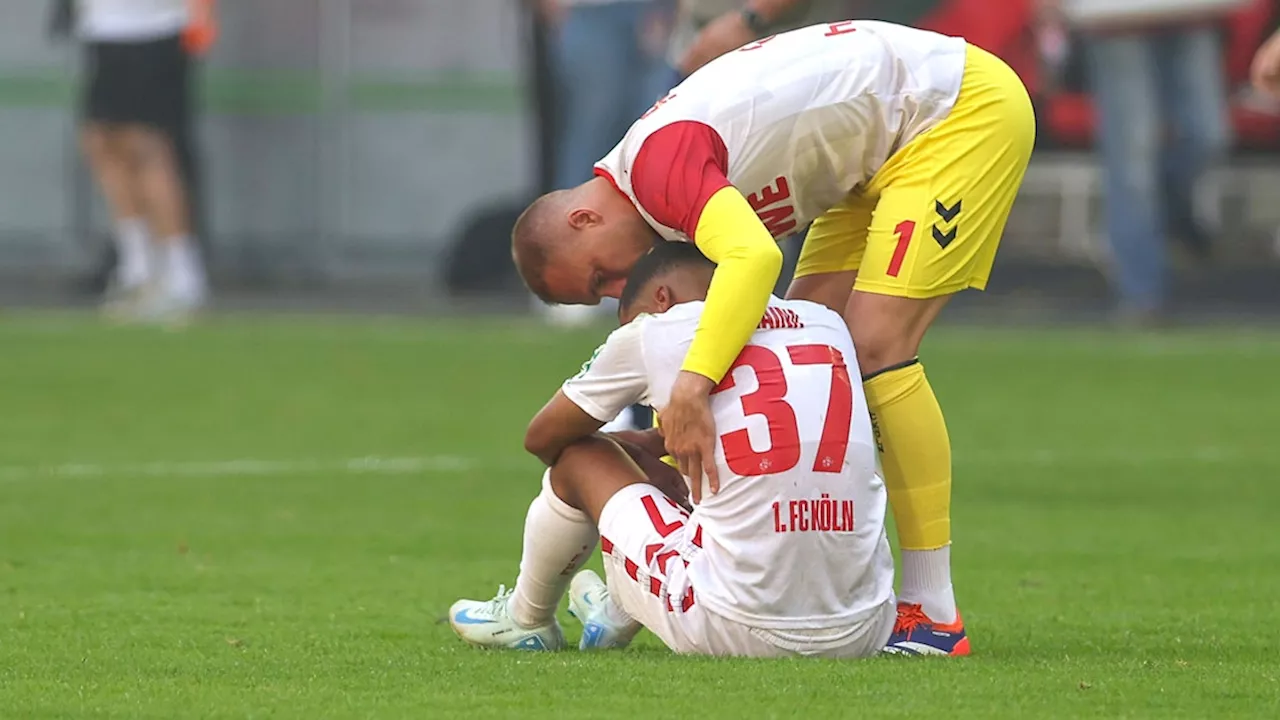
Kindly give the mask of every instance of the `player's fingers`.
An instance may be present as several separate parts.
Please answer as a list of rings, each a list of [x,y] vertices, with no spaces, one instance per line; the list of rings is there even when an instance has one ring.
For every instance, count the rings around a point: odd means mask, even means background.
[[[670,484],[669,490],[671,498],[688,510],[689,490],[689,486],[683,477],[676,477]]]
[[[702,498],[701,487],[702,487],[701,478],[690,474],[684,474],[688,479],[689,491],[689,495],[694,505],[700,504]]]
[[[702,457],[701,453],[696,449],[689,452],[689,463],[690,471],[687,475],[690,480],[690,485],[696,502],[700,502],[702,495],[702,491],[704,471]]]
[[[658,486],[673,499],[679,501],[687,501],[689,487],[684,477],[673,469],[664,465],[662,470],[652,478],[657,482],[653,483]]]
[[[706,442],[700,454],[703,470],[707,476],[709,489],[712,494],[718,493],[720,486],[717,467],[714,461],[714,449],[710,442]]]
[[[678,484],[677,496],[676,499],[678,504],[685,509],[691,511],[689,487],[688,483],[682,478]]]
[[[671,455],[676,461],[681,475],[685,478],[689,478],[691,487],[695,488],[695,493],[698,486],[694,479],[699,475],[696,469],[699,467],[693,460],[688,453],[680,452],[672,452]]]

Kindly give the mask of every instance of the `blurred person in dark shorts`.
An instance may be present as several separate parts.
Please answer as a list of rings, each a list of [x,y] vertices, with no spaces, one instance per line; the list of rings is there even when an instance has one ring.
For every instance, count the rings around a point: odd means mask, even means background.
[[[187,191],[174,138],[189,118],[191,55],[206,50],[214,38],[211,0],[78,0],[75,7],[75,25],[84,45],[86,67],[82,99],[81,141],[85,155],[112,214],[118,261],[108,289],[107,307],[124,316],[145,319],[182,318],[204,304],[208,292],[204,265],[192,231]]]

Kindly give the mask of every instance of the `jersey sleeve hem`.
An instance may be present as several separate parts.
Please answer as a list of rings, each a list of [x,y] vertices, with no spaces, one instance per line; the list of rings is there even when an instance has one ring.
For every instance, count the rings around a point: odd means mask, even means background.
[[[632,189],[635,195],[635,202],[659,224],[674,229],[693,239],[704,208],[713,195],[731,184],[727,178],[728,152],[724,141],[712,127],[704,123],[691,120],[682,120],[663,126],[645,139],[635,157],[631,171]]]
[[[603,423],[608,423],[616,417],[616,413],[610,414],[609,410],[595,402],[573,386],[566,384],[561,389],[565,397],[593,418]]]
[[[563,383],[561,391],[568,399],[593,418],[602,422],[608,422],[629,405],[644,399],[648,391],[648,380],[643,357],[642,330],[643,318],[615,330],[584,365],[578,374]]]

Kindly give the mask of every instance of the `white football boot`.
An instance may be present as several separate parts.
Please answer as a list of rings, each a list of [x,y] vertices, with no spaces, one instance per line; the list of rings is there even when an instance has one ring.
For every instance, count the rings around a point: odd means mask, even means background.
[[[575,575],[571,582],[569,590],[569,613],[583,624],[583,632],[579,645],[580,650],[622,649],[626,647],[643,626],[633,620],[619,623],[608,611],[611,601],[606,583],[592,570],[583,570]]]
[[[514,591],[500,586],[498,593],[492,600],[482,601],[462,599],[452,605],[449,612],[449,620],[452,628],[459,637],[473,646],[485,649],[512,649],[546,651],[556,651],[564,648],[565,642],[561,628],[554,617],[546,624],[533,628],[522,627],[509,615],[508,604]]]

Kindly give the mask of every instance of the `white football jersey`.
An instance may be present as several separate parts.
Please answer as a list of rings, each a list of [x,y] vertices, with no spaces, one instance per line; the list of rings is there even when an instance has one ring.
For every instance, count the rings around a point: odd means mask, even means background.
[[[182,31],[188,23],[189,15],[188,0],[79,0],[77,7],[79,32],[80,36],[89,40],[113,42],[144,41],[173,35]]]
[[[845,21],[808,27],[766,38],[721,56],[692,74],[632,125],[619,144],[596,165],[596,174],[609,178],[664,239],[689,241],[706,200],[723,186],[733,185],[746,197],[776,239],[803,228],[872,177],[893,153],[947,116],[959,95],[967,47],[965,40],[883,22]]]
[[[705,489],[690,518],[700,550],[690,550],[688,572],[699,602],[718,615],[757,628],[806,629],[837,627],[871,614],[892,596],[893,564],[884,528],[886,493],[876,468],[876,450],[852,341],[842,317],[826,308],[806,301],[772,300],[755,334],[710,398],[718,436],[715,455],[721,486],[715,495]],[[665,407],[700,318],[704,303],[691,301],[659,315],[642,316],[613,332],[577,375],[563,384],[564,395],[602,423],[638,401],[661,411]]]

